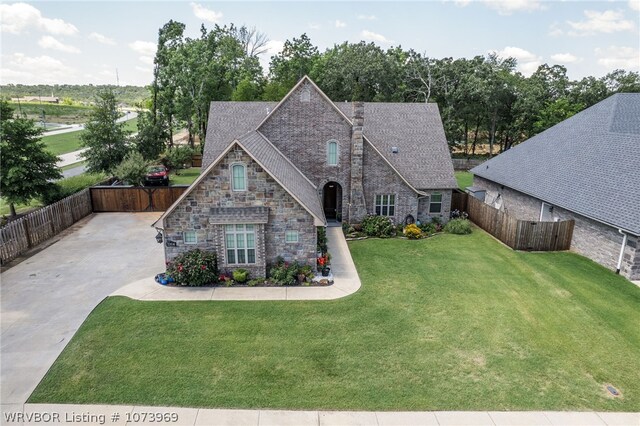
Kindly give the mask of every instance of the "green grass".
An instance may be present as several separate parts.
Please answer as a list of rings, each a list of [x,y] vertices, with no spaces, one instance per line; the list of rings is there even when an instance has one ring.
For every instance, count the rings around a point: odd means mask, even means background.
[[[511,251],[477,228],[470,236],[441,235],[425,240],[373,239],[349,243],[363,286],[356,294],[334,301],[204,302],[140,302],[121,297],[108,298],[93,311],[29,399],[30,403],[80,403],[208,407],[367,410],[579,410],[640,411],[640,288],[583,257],[570,253],[527,253]],[[602,387],[609,382],[621,391],[624,398],[609,398]]]
[[[463,190],[468,186],[472,186],[473,182],[473,174],[469,172],[461,171],[457,171],[456,170],[455,175],[458,185],[458,187]]]
[[[43,109],[45,113],[45,118],[47,122],[70,124],[84,123],[87,120],[92,110],[92,106],[73,105],[29,103],[20,103],[8,102],[13,109],[15,114],[25,113],[28,118],[33,119],[40,122]]]
[[[18,204],[15,206],[17,215],[18,214],[24,213],[30,210],[35,209],[42,206],[42,202],[38,200],[34,199],[27,204]],[[10,207],[4,198],[5,197],[0,197],[0,216],[10,216]]]
[[[171,185],[189,185],[195,181],[200,174],[201,168],[199,167],[194,167],[187,169],[183,169],[179,171],[181,174],[177,175],[173,172],[171,172],[170,177],[170,181]]]
[[[80,137],[85,130],[78,130],[80,131],[71,132],[55,135],[47,136],[43,136],[42,139],[50,152],[56,155],[60,155],[82,149]],[[131,132],[137,132],[137,117],[133,119],[125,122],[125,129]]]

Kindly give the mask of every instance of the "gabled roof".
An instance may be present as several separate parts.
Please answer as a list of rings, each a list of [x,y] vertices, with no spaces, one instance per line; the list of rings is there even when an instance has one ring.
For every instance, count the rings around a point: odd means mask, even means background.
[[[620,228],[634,235],[640,235],[640,94],[616,94],[520,144],[471,170],[474,174],[603,223]]]
[[[364,136],[376,149],[401,175],[413,187],[419,189],[434,189],[457,188],[453,167],[437,104],[428,103],[390,103],[366,102],[364,106]],[[351,110],[351,103],[339,103],[335,104],[346,113]],[[397,153],[392,152],[393,147],[398,148]]]
[[[316,187],[274,146],[263,135],[256,131],[252,131],[231,142],[220,152],[218,156],[200,175],[190,186],[152,226],[162,226],[163,220],[172,213],[182,200],[186,198],[235,145],[239,146],[273,178],[306,210],[314,217],[316,226],[325,226],[326,222],[323,209],[318,196]]]
[[[367,141],[400,176],[407,184],[418,192],[424,189],[438,189],[457,188],[453,167],[437,105],[422,103],[364,103],[364,122],[363,135]],[[309,83],[344,119],[347,123],[351,124],[352,103],[334,103],[324,94],[312,80],[305,76],[296,85],[279,103],[269,102],[211,102],[208,128],[203,158],[203,166],[207,165],[216,158],[229,142],[252,130],[259,130],[260,126],[304,83]],[[398,147],[398,153],[392,153],[391,147]]]

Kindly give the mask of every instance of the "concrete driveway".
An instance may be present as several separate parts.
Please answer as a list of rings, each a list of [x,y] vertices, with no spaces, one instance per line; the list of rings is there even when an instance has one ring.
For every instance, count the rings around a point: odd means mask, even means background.
[[[102,213],[93,215],[75,224],[71,232],[49,247],[1,274],[0,300],[0,361],[1,378],[0,400],[4,409],[11,404],[23,404],[88,315],[103,299],[122,286],[163,271],[164,265],[162,246],[155,241],[156,231],[149,226],[159,217],[161,213]]]

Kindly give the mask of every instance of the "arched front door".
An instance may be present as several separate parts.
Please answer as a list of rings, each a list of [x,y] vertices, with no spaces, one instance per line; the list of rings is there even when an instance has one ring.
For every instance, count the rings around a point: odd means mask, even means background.
[[[323,204],[325,216],[328,220],[336,220],[340,221],[342,218],[342,189],[340,184],[336,182],[328,182],[323,188]]]

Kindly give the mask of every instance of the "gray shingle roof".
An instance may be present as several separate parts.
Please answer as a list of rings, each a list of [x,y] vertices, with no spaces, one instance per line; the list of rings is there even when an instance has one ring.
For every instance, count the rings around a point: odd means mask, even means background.
[[[255,130],[260,123],[267,115],[267,110],[272,111],[277,104],[276,102],[211,102],[210,107],[209,118],[202,167],[205,168],[221,154],[229,145],[229,143],[249,132]]]
[[[616,94],[520,144],[471,170],[476,175],[517,190],[563,208],[622,229],[635,235],[640,235],[640,94]]]
[[[364,103],[364,135],[415,189],[432,189],[457,188],[453,167],[437,104],[427,103],[373,103]],[[350,103],[335,103],[349,117],[352,108]],[[398,147],[398,153],[392,153],[392,147]]]
[[[315,186],[269,141],[258,131],[252,131],[237,139],[240,146],[262,165],[266,171],[282,185],[298,202],[321,222],[326,222],[322,205]]]

